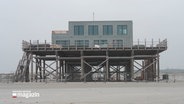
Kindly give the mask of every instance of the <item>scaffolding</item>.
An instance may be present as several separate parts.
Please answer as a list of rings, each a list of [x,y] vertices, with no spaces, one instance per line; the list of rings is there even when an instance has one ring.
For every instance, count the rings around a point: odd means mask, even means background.
[[[49,44],[45,41],[44,43],[39,43],[39,41],[34,42],[30,41],[29,42],[25,41],[22,42],[23,44],[22,48],[24,52],[23,56],[18,65],[17,69],[15,73],[15,82],[45,82],[49,80],[53,80],[57,82],[81,82],[81,81],[85,82],[104,81],[104,82],[109,81],[138,81],[136,80],[145,81],[159,81],[160,63],[159,65],[160,56],[159,54],[167,49],[167,39],[160,41],[160,40],[156,42],[152,40],[151,42],[144,41],[144,42],[137,41],[132,47],[115,47],[114,48],[115,44],[110,44],[105,47],[84,47],[72,46],[64,47],[57,45]]]

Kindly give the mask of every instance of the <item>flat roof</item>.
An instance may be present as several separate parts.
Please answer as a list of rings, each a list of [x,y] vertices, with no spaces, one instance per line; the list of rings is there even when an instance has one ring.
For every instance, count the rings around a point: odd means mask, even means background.
[[[134,22],[131,20],[100,20],[98,21],[68,21],[71,22]]]

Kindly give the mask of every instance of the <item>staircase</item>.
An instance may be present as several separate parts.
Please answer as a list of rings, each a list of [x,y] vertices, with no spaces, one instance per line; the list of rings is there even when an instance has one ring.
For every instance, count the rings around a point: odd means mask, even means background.
[[[16,72],[15,73],[14,78],[15,80],[13,81],[18,82],[29,82],[29,68],[30,62],[32,58],[32,54],[28,53],[24,53],[21,60],[20,60],[18,65],[17,68]]]

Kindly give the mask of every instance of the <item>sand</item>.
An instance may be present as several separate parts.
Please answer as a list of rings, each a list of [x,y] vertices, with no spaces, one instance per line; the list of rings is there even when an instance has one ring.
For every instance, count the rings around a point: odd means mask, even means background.
[[[107,83],[101,82],[92,82],[88,83],[78,82],[79,83],[73,82],[68,82],[66,83],[12,83],[0,83],[0,104],[184,104],[184,82],[175,82],[177,83],[169,82],[170,83],[162,82],[108,82]],[[25,98],[21,97],[16,98],[12,98],[12,91],[27,91],[36,92],[40,94],[40,97]]]

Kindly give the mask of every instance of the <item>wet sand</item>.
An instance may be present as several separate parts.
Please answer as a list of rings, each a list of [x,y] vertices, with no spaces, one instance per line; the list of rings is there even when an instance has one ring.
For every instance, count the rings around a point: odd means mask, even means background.
[[[175,82],[177,83],[169,82],[170,83],[162,82],[108,82],[107,83],[101,82],[91,82],[85,83],[81,82],[75,83],[77,82],[69,82],[65,83],[0,83],[0,104],[174,104],[183,104],[184,102],[184,82]],[[12,98],[12,91],[27,91],[36,92],[40,94],[40,97],[26,98],[20,97],[16,98]]]

